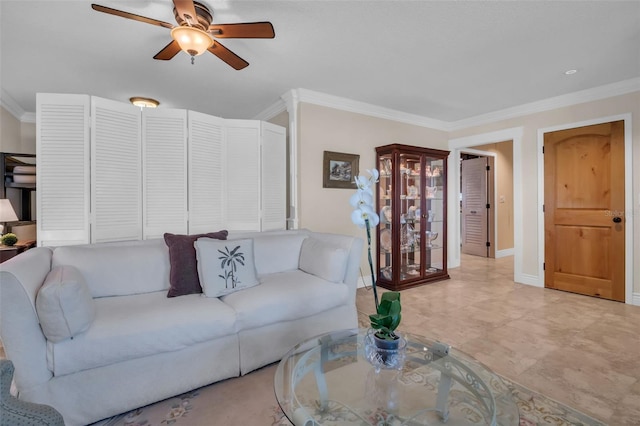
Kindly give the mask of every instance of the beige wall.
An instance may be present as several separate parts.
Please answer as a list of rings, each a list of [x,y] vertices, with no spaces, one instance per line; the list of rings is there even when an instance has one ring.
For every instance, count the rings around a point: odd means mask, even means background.
[[[36,128],[35,123],[25,123],[21,122],[10,113],[2,107],[0,107],[0,152],[23,153],[36,154]]]
[[[479,146],[474,146],[473,149],[495,153],[495,190],[497,201],[495,210],[497,222],[496,230],[497,234],[496,250],[505,250],[514,248],[514,227],[513,216],[514,212],[513,195],[513,145],[512,141],[507,141]]]
[[[539,207],[537,203],[538,185],[541,180],[537,168],[537,133],[539,129],[604,118],[617,115],[631,113],[632,117],[633,163],[633,197],[635,205],[626,206],[627,221],[633,221],[634,232],[633,239],[633,263],[636,267],[634,282],[634,293],[640,293],[640,237],[640,150],[640,92],[633,93],[533,114],[451,132],[449,135],[450,139],[465,137],[516,127],[523,127],[522,154],[522,188],[515,188],[523,192],[523,227],[521,231],[523,236],[523,273],[537,276],[542,259],[538,259],[538,228],[537,224]]]
[[[353,210],[349,203],[349,198],[356,190],[323,188],[323,152],[326,150],[360,155],[359,167],[361,174],[366,174],[366,169],[374,168],[376,160],[375,147],[395,143],[442,149],[447,148],[447,136],[446,132],[369,116],[301,102],[298,113],[298,165],[299,226],[317,231],[338,233],[358,236],[366,240],[366,233],[351,222],[351,214]],[[364,253],[362,266],[365,277],[368,272],[368,264]]]

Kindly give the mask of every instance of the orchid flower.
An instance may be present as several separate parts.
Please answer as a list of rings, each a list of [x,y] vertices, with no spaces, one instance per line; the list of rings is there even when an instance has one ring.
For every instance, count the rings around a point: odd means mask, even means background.
[[[364,227],[369,226],[376,227],[379,223],[379,218],[378,214],[374,211],[372,207],[367,205],[361,205],[360,207],[353,211],[351,216],[352,220],[355,224],[361,228],[366,228]]]
[[[368,206],[373,207],[374,203],[373,195],[374,194],[359,190],[350,197],[350,203],[352,207],[357,208],[363,205],[367,205]]]
[[[377,169],[371,169],[366,171],[371,175],[367,178],[361,175],[356,176],[354,180],[357,188],[356,193],[350,197],[350,203],[355,209],[352,213],[351,218],[354,224],[362,228],[366,228],[368,248],[368,260],[370,268],[376,313],[379,305],[371,251],[371,227],[377,227],[380,221],[379,216],[376,212],[374,205],[374,192],[373,188],[379,179],[379,173]]]
[[[363,191],[369,193],[373,196],[373,185],[378,182],[379,178],[379,173],[377,169],[370,169],[366,171],[370,174],[370,178],[366,178],[362,175],[355,177],[355,182],[358,190]]]

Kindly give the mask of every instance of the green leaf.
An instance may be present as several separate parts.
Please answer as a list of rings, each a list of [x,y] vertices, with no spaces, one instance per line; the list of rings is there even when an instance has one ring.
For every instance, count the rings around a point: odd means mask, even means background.
[[[370,315],[370,320],[372,328],[380,331],[377,334],[386,339],[391,340],[395,336],[394,331],[399,325],[401,321],[401,313],[400,292],[386,292],[382,294],[376,314]]]

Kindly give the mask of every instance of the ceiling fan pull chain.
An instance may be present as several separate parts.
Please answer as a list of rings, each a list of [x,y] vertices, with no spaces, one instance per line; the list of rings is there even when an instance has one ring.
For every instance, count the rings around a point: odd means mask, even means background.
[[[191,56],[191,64],[194,65],[194,63],[195,57],[193,56]]]

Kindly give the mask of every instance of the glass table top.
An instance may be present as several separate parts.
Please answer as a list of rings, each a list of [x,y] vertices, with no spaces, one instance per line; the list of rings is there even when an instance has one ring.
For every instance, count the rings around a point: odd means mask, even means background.
[[[279,363],[274,380],[276,397],[285,415],[295,426],[336,425],[493,425],[516,426],[519,422],[518,410],[509,390],[500,378],[472,357],[445,344],[420,336],[409,334],[402,335],[407,342],[402,369],[380,369],[371,364],[364,355],[368,329],[353,329],[333,332],[312,338],[293,347]]]

